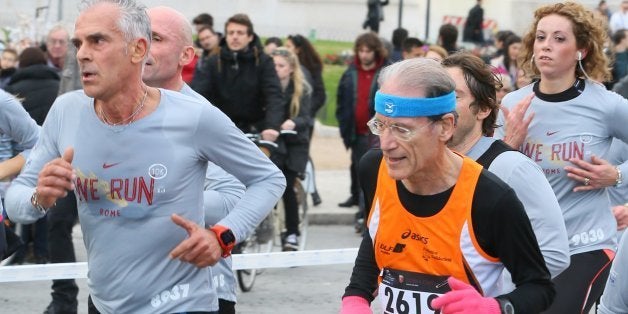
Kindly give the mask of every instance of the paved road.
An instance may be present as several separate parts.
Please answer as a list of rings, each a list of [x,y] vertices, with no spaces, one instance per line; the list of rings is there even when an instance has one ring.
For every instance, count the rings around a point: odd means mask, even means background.
[[[281,269],[267,269],[258,277],[253,291],[239,294],[238,313],[338,313],[341,296],[350,276],[352,264],[339,265],[300,267]],[[337,129],[321,127],[318,131],[312,144],[312,155],[317,167],[317,183],[323,202],[320,206],[310,208],[311,221],[319,225],[310,225],[307,249],[353,248],[359,246],[360,238],[354,232],[351,224],[356,208],[340,208],[336,205],[347,198],[349,190],[348,166],[349,156],[337,136]],[[50,301],[50,281],[35,281],[16,283],[0,283],[0,313],[42,313]],[[79,313],[86,313],[87,288],[85,278],[77,281],[79,288]],[[74,239],[77,249],[77,260],[82,261],[86,260],[80,229],[76,226]]]
[[[350,276],[352,265],[348,264],[339,265],[300,267],[281,269],[267,269],[257,278],[253,291],[246,293],[240,293],[237,313],[338,313],[341,296]],[[34,281],[17,283],[0,283],[0,313],[42,313],[50,300],[50,281]],[[314,225],[309,228],[308,249],[339,248],[350,248],[359,246],[360,238],[354,232],[352,227],[347,225],[336,225],[330,226]],[[86,280],[81,278],[78,282],[80,288],[79,299],[79,313],[87,313],[86,306],[87,293]],[[79,261],[85,261],[85,254],[79,229],[75,228],[78,232],[75,236],[75,243]]]

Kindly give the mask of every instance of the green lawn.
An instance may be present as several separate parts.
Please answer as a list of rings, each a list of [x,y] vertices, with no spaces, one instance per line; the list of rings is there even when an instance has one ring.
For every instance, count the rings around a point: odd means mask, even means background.
[[[337,87],[342,74],[345,70],[347,66],[341,65],[324,64],[323,78],[327,96],[327,100],[325,106],[319,110],[317,117],[323,124],[328,125],[337,126],[337,122],[335,118],[336,98]],[[324,61],[326,55],[333,54],[340,54],[343,50],[352,50],[353,43],[349,42],[343,42],[323,40],[319,40],[312,42]]]

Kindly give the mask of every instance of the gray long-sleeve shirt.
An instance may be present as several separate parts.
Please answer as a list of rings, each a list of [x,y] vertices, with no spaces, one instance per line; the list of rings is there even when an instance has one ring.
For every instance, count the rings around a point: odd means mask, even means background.
[[[617,94],[608,91],[601,85],[591,81],[586,81],[584,90],[575,98],[562,101],[546,101],[538,97],[533,98],[529,110],[536,115],[529,125],[527,137],[519,149],[541,167],[552,188],[561,207],[570,242],[570,255],[604,249],[616,250],[616,221],[610,209],[609,197],[605,188],[581,192],[573,192],[573,188],[582,184],[568,177],[564,167],[573,165],[568,158],[576,158],[591,162],[592,155],[607,159],[613,137],[628,142],[628,129],[625,124],[628,119],[628,100]],[[534,83],[505,96],[502,105],[511,109],[523,98],[533,92]],[[503,128],[496,128],[494,137],[503,138]],[[619,165],[623,173],[628,173],[628,162]],[[504,125],[503,115],[500,113],[497,124]]]
[[[272,208],[282,194],[286,183],[283,175],[253,143],[244,137],[228,118],[217,109],[177,92],[160,90],[161,98],[157,108],[149,115],[128,125],[110,126],[100,121],[94,109],[93,99],[86,96],[82,91],[70,92],[59,97],[53,106],[44,124],[40,140],[31,153],[23,171],[8,191],[6,201],[10,206],[10,215],[20,222],[34,221],[42,216],[30,203],[30,197],[36,184],[39,171],[45,163],[59,156],[69,147],[73,147],[75,152],[72,164],[77,174],[75,182],[80,221],[88,256],[88,283],[94,304],[101,312],[140,313],[199,311],[217,310],[217,305],[207,301],[216,297],[209,278],[209,269],[170,259],[167,254],[187,236],[185,230],[173,223],[170,217],[173,212],[204,226],[203,189],[208,161],[214,162],[247,186],[247,191],[228,216],[221,220],[220,224],[230,228],[238,240],[243,239],[250,230],[241,222],[259,207]]]
[[[523,205],[531,224],[546,265],[553,279],[570,265],[569,244],[565,225],[560,207],[552,189],[539,166],[521,153],[513,151],[508,151],[500,154],[493,160],[488,169],[512,188]],[[488,150],[495,139],[483,137],[465,154],[475,161]],[[504,293],[511,292],[515,288],[509,273],[505,269],[504,274]]]
[[[203,195],[205,215],[205,223],[207,227],[217,224],[221,220],[225,218],[232,210],[245,193],[246,187],[233,176],[212,162],[208,162]],[[228,256],[218,261],[218,263],[211,267],[211,277],[213,284],[216,289],[218,299],[220,299],[236,302],[237,298],[236,285],[236,280],[232,268],[232,257]],[[256,211],[247,216],[251,221],[243,221],[250,229],[254,229],[257,224],[267,215],[272,208],[256,208]],[[179,92],[192,97],[211,106],[211,104],[202,96],[194,91],[185,83]]]
[[[36,143],[39,137],[40,128],[17,99],[5,91],[0,89],[0,134],[7,140],[14,143],[10,145],[13,151],[21,151],[26,160],[31,149]],[[4,197],[6,186],[2,186],[2,196]],[[13,157],[10,151],[9,156],[5,156],[3,160]],[[2,205],[0,202],[0,213],[2,213]],[[7,179],[6,183],[7,187],[9,182]]]

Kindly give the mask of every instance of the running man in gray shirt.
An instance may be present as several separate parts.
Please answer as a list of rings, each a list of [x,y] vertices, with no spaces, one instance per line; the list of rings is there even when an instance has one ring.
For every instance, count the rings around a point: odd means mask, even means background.
[[[229,238],[206,229],[203,205],[203,188],[208,161],[212,161],[233,175],[247,187],[246,192],[230,214],[219,222],[237,240],[245,238],[250,229],[238,218],[263,208],[272,208],[282,194],[285,183],[282,173],[218,109],[177,92],[148,87],[142,82],[141,75],[151,41],[150,21],[143,6],[131,1],[84,1],[76,23],[74,37],[84,90],[64,94],[56,100],[44,124],[40,140],[31,153],[24,170],[8,191],[7,202],[11,206],[9,214],[26,222],[42,217],[55,200],[73,189],[77,195],[80,221],[88,256],[88,284],[95,308],[102,313],[167,313],[216,311],[218,306],[207,301],[216,298],[208,267],[229,253],[229,247],[224,245]]]
[[[160,6],[148,10],[148,15],[151,21],[151,28],[153,39],[142,78],[147,85],[177,91],[197,99],[212,106],[205,98],[191,89],[183,80],[181,75],[183,66],[191,61],[195,53],[192,38],[192,29],[186,18],[179,12],[171,8]],[[226,217],[245,192],[245,186],[234,177],[221,168],[210,162],[207,169],[204,194],[205,223],[207,227],[217,224]],[[228,256],[220,260],[216,265],[212,266],[212,281],[217,291],[220,313],[235,313],[236,291],[236,281],[232,268],[231,256]],[[267,215],[271,208],[258,208],[258,212],[250,212],[248,216],[244,216],[238,221],[247,222],[251,231]]]
[[[503,142],[487,137],[494,131],[498,108],[496,101],[496,89],[498,82],[495,76],[481,59],[468,53],[458,53],[445,59],[443,63],[456,84],[458,122],[449,147],[474,159],[509,185],[515,192],[522,203],[528,216],[547,267],[554,278],[569,266],[569,246],[567,233],[560,207],[552,189],[540,168],[531,159],[509,147]],[[504,271],[504,292],[509,292],[515,289],[509,273]]]
[[[16,142],[21,148],[29,151],[35,144],[39,136],[40,128],[16,98],[0,89],[0,134],[8,136],[10,140]],[[8,182],[10,178],[19,172],[24,163],[25,158],[21,153],[14,157],[0,162],[0,180]],[[5,226],[2,203],[0,201],[0,261],[5,258],[5,253],[13,253],[5,251],[8,249],[5,235]]]

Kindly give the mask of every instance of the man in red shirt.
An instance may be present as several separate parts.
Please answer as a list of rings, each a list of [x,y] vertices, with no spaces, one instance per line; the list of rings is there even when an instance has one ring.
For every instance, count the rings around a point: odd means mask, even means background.
[[[357,177],[357,168],[359,160],[371,145],[370,133],[366,124],[374,113],[372,101],[374,93],[377,89],[377,75],[387,62],[387,52],[377,34],[369,32],[357,37],[354,46],[354,52],[355,58],[341,78],[337,93],[337,105],[336,116],[345,147],[351,150],[351,164],[350,168],[351,178],[351,195],[347,201],[338,205],[342,207],[350,207],[356,205],[360,208],[356,218],[361,219],[356,226],[358,232],[362,229],[363,213],[363,204],[360,200],[360,190]]]

